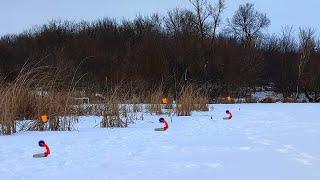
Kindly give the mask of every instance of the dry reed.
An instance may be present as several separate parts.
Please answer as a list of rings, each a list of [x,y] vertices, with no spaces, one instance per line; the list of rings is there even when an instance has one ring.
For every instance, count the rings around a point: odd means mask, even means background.
[[[160,87],[150,93],[150,97],[149,104],[146,105],[146,111],[151,114],[159,115],[163,114],[162,108],[163,109],[161,102],[161,100],[163,97],[163,90],[161,85]]]
[[[186,85],[188,86],[183,87],[179,97],[175,106],[175,111],[176,115],[181,116],[190,116],[193,110],[194,111],[207,111],[209,110],[208,105],[209,101],[207,96],[203,95],[202,90],[202,88],[195,88],[195,87],[191,85]]]
[[[9,135],[17,132],[17,123],[21,123],[24,120],[32,120],[32,123],[25,127],[21,130],[49,130],[53,131],[60,130],[71,130],[73,125],[77,120],[72,107],[72,90],[56,91],[55,86],[59,78],[55,75],[59,74],[56,70],[55,72],[51,71],[56,69],[43,66],[29,65],[25,64],[22,68],[15,80],[9,84],[2,86],[0,90],[0,107],[2,111],[0,113],[0,135]],[[39,118],[43,115],[48,115],[48,122],[42,122]]]

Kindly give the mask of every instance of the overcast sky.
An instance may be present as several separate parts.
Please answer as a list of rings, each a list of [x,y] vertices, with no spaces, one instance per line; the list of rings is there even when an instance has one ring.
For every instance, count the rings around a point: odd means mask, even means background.
[[[188,0],[0,0],[0,35],[9,34],[16,34],[28,29],[36,25],[41,25],[53,19],[70,20],[78,21],[83,20],[91,21],[100,18],[106,17],[119,18],[117,19],[127,18],[131,19],[138,14],[147,15],[157,12],[164,15],[170,9],[177,7],[186,8],[190,6]],[[239,5],[248,2],[253,2],[258,10],[267,14],[271,20],[271,25],[268,32],[273,33],[279,33],[284,25],[292,25],[296,29],[301,26],[315,28],[320,31],[320,0],[234,0],[226,0],[227,8],[223,17],[224,20],[232,15]],[[211,0],[213,3],[215,0]]]

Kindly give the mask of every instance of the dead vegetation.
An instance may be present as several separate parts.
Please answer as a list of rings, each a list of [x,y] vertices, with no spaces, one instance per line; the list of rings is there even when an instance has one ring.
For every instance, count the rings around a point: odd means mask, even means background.
[[[149,94],[145,95],[137,90],[132,91],[133,86],[128,86],[124,83],[109,89],[104,93],[101,101],[96,104],[79,104],[76,97],[79,96],[75,89],[71,85],[66,88],[61,88],[59,76],[63,74],[60,69],[49,67],[24,65],[16,79],[11,84],[1,84],[0,89],[0,135],[9,135],[21,131],[70,131],[78,121],[78,117],[90,115],[97,116],[103,116],[99,126],[103,128],[117,127],[124,128],[138,120],[143,120],[145,112],[152,114],[159,115],[166,113],[171,115],[174,113],[180,116],[190,116],[192,111],[207,111],[209,100],[204,94],[201,88],[196,88],[191,85],[185,86],[177,98],[177,103],[175,104],[172,98],[167,98],[166,103],[162,102],[165,96],[162,85],[156,88]],[[44,122],[42,118],[45,115],[47,118]],[[144,107],[141,103],[147,103]]]
[[[146,111],[151,114],[159,115],[163,114],[163,107],[161,103],[161,99],[163,98],[163,90],[161,85],[159,88],[157,88],[150,93],[150,99],[147,105],[146,106]]]
[[[74,124],[77,120],[74,113],[72,94],[72,90],[68,90],[58,91],[54,86],[59,79],[55,76],[60,74],[58,69],[46,67],[37,67],[29,65],[24,65],[18,76],[12,83],[1,86],[0,93],[0,134],[5,135],[9,135],[15,133],[17,130],[17,122],[24,120],[32,120],[32,123],[27,126],[23,126],[25,129],[30,131],[37,130],[41,131],[46,130],[54,131],[67,130],[71,130]],[[41,116],[46,114],[48,118],[47,122],[41,122]]]
[[[120,128],[124,128],[129,126],[127,125],[134,123],[134,121],[139,120],[143,120],[143,114],[142,109],[143,109],[141,104],[139,104],[139,97],[135,95],[128,101],[130,94],[130,89],[126,86],[124,84],[120,84],[107,92],[107,97],[108,97],[103,103],[101,106],[102,107],[102,111],[103,119],[100,124],[100,127],[105,128],[113,128],[115,127]],[[138,114],[139,113],[142,115],[138,116]]]
[[[183,87],[179,97],[175,106],[175,113],[179,116],[190,116],[192,111],[207,111],[209,110],[208,107],[209,100],[207,96],[206,97],[202,91],[202,88],[195,88],[195,87],[191,85],[186,85],[188,86]]]
[[[208,111],[208,98],[203,93],[201,88],[195,88],[190,85],[183,88],[177,99],[176,105],[172,98],[168,98],[165,103],[162,102],[165,95],[162,85],[156,88],[148,94],[143,93],[137,89],[133,90],[133,85],[129,86],[124,83],[109,89],[102,95],[101,101],[96,104],[79,104],[77,98],[79,93],[73,87],[71,82],[69,87],[61,88],[60,77],[64,75],[60,69],[50,67],[25,65],[15,80],[8,84],[2,83],[0,87],[0,135],[9,135],[21,131],[69,131],[73,129],[75,124],[78,123],[78,117],[87,115],[100,116],[104,119],[100,122],[100,127],[104,128],[117,127],[124,128],[138,120],[143,120],[145,112],[152,114],[159,115],[166,113],[170,113],[170,117],[174,113],[180,116],[190,116],[192,111]],[[45,115],[47,118],[44,122],[42,118]],[[144,107],[141,103],[147,103]]]
[[[126,127],[127,125],[121,118],[119,104],[120,103],[116,100],[118,99],[111,99],[110,101],[104,104],[103,105],[104,108],[103,113],[103,119],[100,124],[100,127],[104,128],[113,127]]]

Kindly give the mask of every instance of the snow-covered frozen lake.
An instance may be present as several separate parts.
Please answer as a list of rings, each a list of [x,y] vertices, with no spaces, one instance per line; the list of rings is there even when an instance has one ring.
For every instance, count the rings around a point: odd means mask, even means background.
[[[233,105],[214,105],[209,112],[196,112],[190,117],[173,117],[172,122],[167,118],[171,125],[167,132],[156,132],[152,129],[162,126],[158,122],[159,116],[145,116],[144,120],[124,129],[102,129],[95,127],[99,122],[99,118],[89,117],[82,117],[78,126],[79,131],[67,132],[32,132],[20,133],[10,136],[0,136],[0,180],[45,179],[82,179],[86,180],[97,179],[117,180],[122,179],[156,180],[199,179],[240,180],[320,180],[320,104],[235,104]],[[38,159],[33,158],[32,154],[44,151],[37,144],[40,139],[45,140],[51,149],[51,157]],[[233,114],[232,121],[221,120],[228,108]]]

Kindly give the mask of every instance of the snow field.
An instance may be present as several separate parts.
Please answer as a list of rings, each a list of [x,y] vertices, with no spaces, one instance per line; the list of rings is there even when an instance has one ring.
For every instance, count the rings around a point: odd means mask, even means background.
[[[320,104],[235,104],[231,105],[212,105],[210,112],[195,112],[189,117],[171,117],[164,117],[171,123],[168,132],[156,132],[152,129],[163,126],[157,122],[160,116],[145,115],[145,120],[137,122],[128,128],[120,129],[102,129],[98,127],[101,117],[81,117],[80,122],[77,126],[78,131],[66,132],[30,132],[20,133],[10,136],[0,136],[0,180],[45,179],[141,179],[213,179],[226,180],[257,179],[262,180],[279,179],[302,180],[300,179],[316,180],[320,179],[320,119],[316,117],[320,110]],[[39,159],[32,158],[32,154],[44,151],[36,145],[40,139],[45,140],[50,147],[52,153],[50,157]],[[227,108],[233,113],[232,121],[223,120]]]

